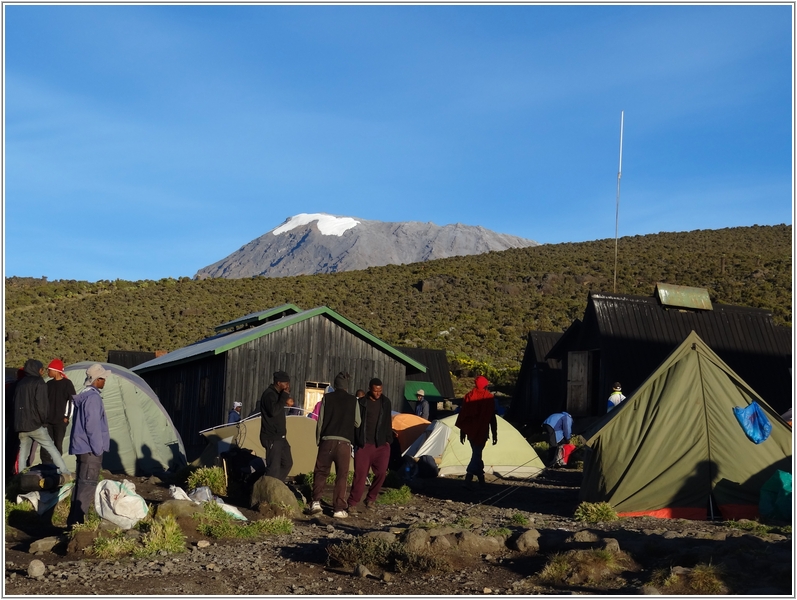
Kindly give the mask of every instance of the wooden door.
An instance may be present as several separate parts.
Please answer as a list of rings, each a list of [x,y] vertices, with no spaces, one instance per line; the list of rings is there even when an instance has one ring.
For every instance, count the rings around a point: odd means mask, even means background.
[[[570,351],[568,355],[567,386],[567,412],[574,416],[588,416],[590,413],[589,393],[590,385],[589,351]]]

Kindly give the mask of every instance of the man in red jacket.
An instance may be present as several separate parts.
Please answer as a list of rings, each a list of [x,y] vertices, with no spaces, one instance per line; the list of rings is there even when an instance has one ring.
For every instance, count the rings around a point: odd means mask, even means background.
[[[473,477],[477,477],[481,485],[485,485],[484,474],[484,464],[482,456],[488,437],[488,430],[492,431],[493,444],[497,444],[497,421],[495,413],[495,404],[493,395],[486,389],[490,382],[482,375],[475,377],[475,387],[465,396],[455,424],[460,430],[460,441],[464,445],[466,436],[469,441],[472,449],[472,457],[466,469],[465,485],[470,489],[472,485]]]

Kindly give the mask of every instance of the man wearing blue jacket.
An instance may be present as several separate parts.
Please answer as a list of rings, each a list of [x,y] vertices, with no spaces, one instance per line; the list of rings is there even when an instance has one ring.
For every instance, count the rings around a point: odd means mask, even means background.
[[[85,389],[74,397],[74,408],[69,453],[76,456],[77,465],[70,512],[67,519],[67,527],[71,528],[78,523],[83,523],[89,507],[93,505],[95,493],[102,465],[103,454],[110,449],[110,435],[102,397],[100,393],[104,386],[107,378],[112,373],[96,362],[86,370]]]
[[[564,462],[562,459],[562,445],[570,442],[573,419],[569,413],[565,412],[551,414],[543,423],[543,429],[548,436],[548,441],[550,448],[550,466],[555,467],[564,466]]]

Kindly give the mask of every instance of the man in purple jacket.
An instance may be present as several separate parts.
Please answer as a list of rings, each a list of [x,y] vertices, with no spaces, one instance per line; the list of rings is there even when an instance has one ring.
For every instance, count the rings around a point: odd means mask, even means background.
[[[67,527],[71,528],[78,523],[83,523],[88,510],[93,504],[102,464],[103,453],[110,449],[110,435],[102,397],[100,393],[104,386],[106,379],[112,373],[99,364],[93,364],[86,371],[85,388],[81,393],[74,396],[74,410],[70,442],[69,453],[76,456],[77,465],[70,512],[67,519]]]

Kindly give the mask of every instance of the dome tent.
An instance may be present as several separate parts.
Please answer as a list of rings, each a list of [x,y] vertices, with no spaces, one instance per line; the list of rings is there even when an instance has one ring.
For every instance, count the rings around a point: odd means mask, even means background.
[[[113,374],[107,379],[102,393],[111,439],[111,449],[103,455],[103,467],[115,473],[123,473],[129,475],[149,475],[166,470],[175,470],[187,464],[182,440],[154,391],[140,376],[121,366],[108,363],[99,363]],[[65,373],[74,385],[78,394],[84,389],[85,371],[93,362],[81,362],[65,367]],[[71,469],[75,469],[75,457],[67,454],[72,424],[70,420],[63,445],[65,463]]]

